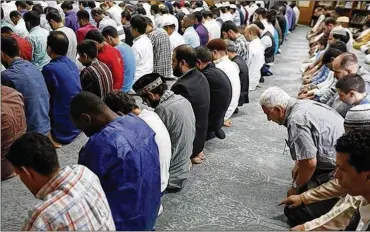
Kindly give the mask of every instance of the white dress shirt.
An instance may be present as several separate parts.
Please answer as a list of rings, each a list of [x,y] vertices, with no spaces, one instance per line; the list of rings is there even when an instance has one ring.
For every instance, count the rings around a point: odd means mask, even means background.
[[[162,15],[166,17],[166,20],[169,20],[175,24],[175,30],[178,31],[179,27],[179,22],[177,18],[175,18],[177,17],[173,15],[168,13],[169,14],[166,14]]]
[[[122,9],[118,4],[115,4],[115,5],[108,9],[107,11],[111,16],[114,21],[115,21],[118,26],[121,25],[122,25],[121,20],[121,14],[123,10]]]
[[[185,41],[185,43],[195,48],[199,46],[200,46],[200,38],[198,34],[194,28],[193,26],[189,26],[184,32],[183,37]]]
[[[105,16],[99,23],[99,27],[98,28],[101,33],[105,27],[109,26],[113,26],[115,28],[118,26],[115,20],[111,19],[109,16]]]
[[[68,50],[67,52],[67,56],[74,62],[76,62],[77,50],[77,40],[75,32],[72,29],[65,26],[62,27],[57,29],[56,31],[60,31],[64,32],[64,33],[67,37],[69,41]]]
[[[135,39],[132,47],[135,56],[136,66],[136,70],[135,74],[134,81],[135,82],[141,77],[146,74],[154,72],[153,71],[153,48],[152,44],[150,40],[146,34],[143,34]]]
[[[229,59],[227,55],[223,57],[214,61],[216,67],[220,69],[226,74],[229,79],[231,83],[232,89],[232,98],[229,106],[225,115],[224,120],[228,120],[233,114],[235,110],[238,106],[238,103],[240,95],[241,88],[240,81],[239,73],[240,71],[238,65],[234,62]]]
[[[185,44],[185,41],[182,35],[181,35],[176,31],[174,31],[169,37],[171,45],[171,51],[172,53],[174,49],[179,46]]]
[[[221,28],[220,24],[215,20],[217,19],[212,19],[210,20],[205,22],[204,25],[208,31],[209,33],[209,40],[213,39],[217,39],[221,37]]]
[[[18,24],[14,26],[15,32],[17,34],[21,37],[24,38],[28,37],[29,33],[26,27],[24,19],[20,19],[17,23]]]
[[[169,177],[169,171],[172,154],[171,140],[167,129],[163,122],[155,112],[143,109],[138,116],[145,121],[148,125],[155,133],[155,141],[158,147],[159,155],[160,166],[161,188],[161,193],[167,188]]]
[[[261,76],[261,72],[260,71],[263,66],[265,62],[264,52],[265,50],[264,46],[259,38],[256,38],[249,43],[249,55],[248,59],[249,77],[250,82],[249,89],[250,90],[255,90],[259,82]]]
[[[361,218],[358,224],[356,231],[364,231],[369,227],[370,219],[370,204],[368,204],[359,208],[360,216]]]

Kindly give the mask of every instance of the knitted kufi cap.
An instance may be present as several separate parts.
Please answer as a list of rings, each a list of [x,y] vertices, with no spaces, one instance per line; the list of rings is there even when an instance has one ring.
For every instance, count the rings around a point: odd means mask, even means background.
[[[362,105],[358,105],[352,108],[347,112],[344,123],[344,127],[352,129],[370,129],[370,104],[364,104]]]

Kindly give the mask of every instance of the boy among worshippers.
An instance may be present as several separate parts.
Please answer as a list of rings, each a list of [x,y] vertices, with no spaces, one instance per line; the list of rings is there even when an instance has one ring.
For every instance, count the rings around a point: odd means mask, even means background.
[[[71,230],[78,231],[97,231],[102,230],[107,231],[116,229],[114,223],[107,199],[97,176],[87,168],[81,165],[68,166],[61,168],[59,164],[57,153],[52,143],[48,137],[38,133],[26,133],[13,143],[6,157],[14,167],[15,171],[20,177],[20,179],[33,195],[41,201],[31,209],[21,231],[53,231],[60,230],[67,231]]]
[[[160,167],[161,173],[161,192],[163,193],[167,187],[168,183],[169,175],[169,171],[171,156],[171,143],[169,134],[165,126],[162,121],[156,113],[152,111],[144,109],[140,109],[136,104],[135,99],[131,96],[121,91],[113,92],[108,94],[104,101],[111,110],[119,115],[133,114],[144,120],[155,133],[155,140],[158,147]]]
[[[160,168],[158,148],[155,139],[155,133],[143,120],[131,114],[120,117],[114,112],[98,97],[91,93],[84,91],[74,97],[71,103],[71,108],[70,113],[76,126],[83,131],[89,139],[79,154],[78,163],[87,167],[98,176],[108,200],[110,206],[117,231],[130,230],[153,230],[154,228],[160,206],[161,191]]]
[[[40,27],[40,15],[35,11],[30,11],[26,13],[25,13],[23,17],[25,21],[27,29],[29,33],[28,39],[32,45],[32,58],[31,63],[33,63],[40,71],[50,60],[50,58],[47,53],[47,38],[50,32]]]
[[[240,71],[238,65],[230,60],[227,54],[227,50],[225,41],[221,39],[214,39],[207,44],[207,48],[211,51],[212,59],[215,64],[215,66],[221,70],[226,74],[230,81],[232,88],[232,96],[230,104],[226,112],[224,119],[224,126],[230,127],[232,124],[230,118],[234,113],[238,113],[238,104],[240,96],[241,88],[241,84],[239,76]]]
[[[132,34],[134,37],[134,43],[132,47],[134,52],[136,64],[136,70],[134,78],[134,83],[141,77],[149,73],[153,73],[154,63],[154,57],[153,46],[151,41],[145,33],[146,32],[147,24],[145,17],[138,15],[133,16],[130,21]]]
[[[293,181],[292,186],[288,191],[287,196],[298,194],[327,182],[333,177],[335,170],[335,154],[334,145],[337,139],[344,133],[343,122],[343,118],[333,109],[325,105],[311,101],[303,101],[292,98],[284,91],[277,87],[271,87],[262,94],[260,99],[260,103],[264,112],[267,116],[267,119],[287,127],[288,133],[288,139],[286,142],[290,150],[292,158],[296,163],[292,171],[292,175]],[[307,205],[308,210],[304,208],[293,208],[285,207],[284,213],[288,219],[288,223],[293,227],[313,219],[326,213],[332,208],[338,199],[332,199],[327,201],[319,207]]]
[[[110,70],[106,64],[102,62],[97,59],[98,51],[97,52],[96,42],[91,40],[83,40],[77,47],[77,52],[79,56],[79,60],[86,68],[81,71],[80,76],[81,86],[83,91],[88,91],[98,96],[99,98],[104,99],[107,94],[113,91],[113,79],[112,74]]]
[[[108,66],[112,74],[113,80],[113,90],[121,90],[124,83],[124,62],[121,55],[119,51],[110,45],[106,42],[104,36],[97,30],[91,30],[86,34],[85,39],[91,40],[95,41],[97,46],[98,54],[97,58]]]
[[[221,69],[217,68],[213,62],[212,53],[205,47],[200,46],[195,49],[197,53],[197,68],[201,71],[203,75],[207,78],[210,90],[210,106],[208,116],[208,120],[207,141],[216,137],[223,140],[226,136],[222,128],[224,122],[224,118],[232,99],[232,86],[230,81],[227,75]]]
[[[104,11],[100,8],[94,8],[93,10],[92,8],[91,14],[96,23],[97,23],[97,27],[100,32],[107,26],[112,26],[116,28],[118,26],[116,22],[108,16],[104,14]]]
[[[194,12],[193,14],[195,18],[195,20],[194,27],[199,36],[200,40],[201,46],[206,46],[209,40],[209,33],[207,29],[202,23],[202,16],[201,12],[197,11],[199,12]]]
[[[77,52],[76,50],[77,44],[77,40],[75,32],[70,28],[65,26],[64,27],[63,21],[61,17],[57,11],[50,11],[46,16],[46,18],[51,28],[55,31],[60,31],[64,33],[67,36],[68,40],[68,46],[67,57],[71,59],[74,62],[76,62],[76,56]]]
[[[124,77],[125,77],[123,86],[122,87],[122,91],[127,92],[131,91],[134,79],[135,72],[136,68],[135,58],[134,53],[132,48],[125,43],[120,40],[119,37],[117,29],[111,26],[106,26],[102,32],[102,34],[104,37],[106,42],[113,47],[115,47],[120,53],[123,59],[124,63]]]
[[[208,81],[202,73],[196,69],[197,55],[195,49],[188,45],[181,45],[174,49],[172,57],[172,62],[173,74],[178,77],[181,77],[174,84],[171,89],[176,94],[182,95],[184,97],[191,103],[196,119],[196,135],[193,144],[193,151],[191,157],[191,159],[194,164],[201,164],[205,158],[203,151],[205,140],[206,140],[208,124],[208,117],[210,102],[210,93]]]
[[[69,144],[81,133],[73,124],[69,116],[70,104],[73,97],[81,91],[81,85],[79,75],[79,71],[76,64],[66,56],[68,49],[68,39],[64,33],[60,31],[52,31],[47,39],[47,51],[51,59],[50,63],[44,66],[42,71],[50,97],[50,113],[49,113],[51,125],[51,133],[56,142],[63,144]]]
[[[226,41],[227,47],[227,53],[230,60],[234,62],[238,65],[240,71],[239,74],[241,90],[239,99],[238,106],[243,106],[244,103],[249,103],[249,73],[247,64],[246,64],[241,56],[237,54],[237,49],[236,45],[233,41],[229,40]]]
[[[76,32],[77,42],[79,44],[83,41],[86,35],[90,30],[97,29],[95,25],[91,24],[90,19],[90,15],[88,11],[84,10],[79,10],[77,13],[78,22],[79,24],[79,28]],[[79,2],[82,3],[86,3],[84,2]]]
[[[25,113],[24,109],[25,107],[22,94],[12,88],[2,85],[1,86],[1,180],[9,179],[15,176],[14,168],[10,162],[6,158],[10,147],[14,141],[26,133],[27,127]]]
[[[163,25],[162,23],[163,28],[167,33],[169,36],[170,43],[171,49],[171,53],[172,53],[174,49],[178,46],[185,44],[185,41],[182,35],[178,33],[175,28],[175,24],[167,17],[166,16],[163,20]]]
[[[213,13],[210,11],[203,11],[202,13],[203,19],[203,23],[204,25],[207,29],[209,33],[209,40],[216,39],[217,39],[221,37],[221,27],[219,23],[213,17]]]
[[[161,28],[154,27],[152,22],[147,16],[145,18],[147,25],[146,30],[146,34],[150,40],[152,44],[153,48],[153,73],[157,73],[165,77],[172,77],[171,56],[171,45],[169,37],[165,30]]]
[[[133,85],[133,89],[143,100],[148,106],[154,108],[154,110],[162,120],[168,130],[171,141],[172,153],[169,170],[168,190],[180,190],[184,185],[185,181],[189,176],[191,165],[190,157],[193,149],[193,143],[195,136],[195,116],[191,105],[189,101],[180,95],[178,95],[168,89],[165,79],[158,74],[153,73],[145,75],[141,78]]]
[[[24,19],[22,17],[21,13],[17,11],[14,11],[10,12],[9,16],[11,20],[15,26],[14,27],[15,31],[20,37],[24,38],[28,37],[29,33],[26,27]]]
[[[223,23],[221,29],[221,34],[223,39],[227,39],[232,40],[235,44],[237,48],[237,54],[241,56],[246,64],[248,64],[248,50],[249,42],[247,42],[246,38],[240,33],[237,27],[234,22],[230,21],[226,21],[228,22]]]
[[[79,28],[79,27],[77,15],[74,9],[73,8],[72,2],[68,1],[64,1],[61,5],[60,7],[61,7],[65,15],[64,21],[64,25],[69,28],[73,30],[75,33]]]
[[[293,208],[299,207],[303,204],[307,205],[314,204],[319,205],[321,201],[337,197],[342,197],[329,212],[323,215],[305,223],[292,228],[292,230],[320,230],[324,231],[333,230],[343,230],[349,222],[356,209],[360,206],[366,203],[362,196],[352,196],[348,194],[346,190],[341,187],[337,179],[333,179],[322,185],[307,191],[299,195],[293,195],[283,200],[280,204],[285,204]],[[365,104],[363,105],[358,105],[350,109],[346,115],[344,122],[344,128],[346,133],[356,130],[370,130],[370,104]]]
[[[261,78],[261,69],[263,66],[265,62],[265,58],[264,54],[265,48],[262,43],[260,39],[260,32],[259,28],[255,25],[250,25],[245,28],[245,35],[246,39],[250,42],[248,48],[248,63],[247,63],[249,70],[249,78],[250,82],[249,89],[251,91],[255,90],[259,84],[259,82]]]
[[[187,14],[189,15],[185,15],[181,22],[181,24],[183,32],[183,37],[185,41],[185,44],[189,45],[194,48],[195,48],[201,45],[201,39],[198,34],[194,28],[195,20],[195,16],[191,14]]]
[[[370,102],[370,98],[366,90],[366,84],[363,78],[360,76],[356,74],[350,74],[346,76],[345,76],[339,80],[338,81],[335,86],[337,90],[340,100],[346,104],[356,106],[356,105],[369,104]]]
[[[1,27],[1,36],[4,37],[10,37],[14,38],[17,42],[19,49],[19,56],[23,59],[29,61],[31,61],[32,57],[32,46],[30,42],[26,39],[22,38],[15,33],[8,27]]]
[[[49,112],[50,108],[48,88],[46,86],[44,77],[40,71],[34,65],[18,56],[19,52],[19,47],[16,40],[11,37],[9,38],[1,37],[1,62],[7,69],[1,73],[1,80],[3,84],[11,85],[15,89],[22,94],[24,98],[25,112],[28,132],[36,132],[50,136],[51,124],[49,116]],[[57,147],[61,147],[61,145],[53,141],[54,145]]]

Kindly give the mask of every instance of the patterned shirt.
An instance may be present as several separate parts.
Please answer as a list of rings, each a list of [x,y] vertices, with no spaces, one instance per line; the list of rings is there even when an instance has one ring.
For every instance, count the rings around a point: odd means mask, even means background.
[[[246,63],[248,64],[248,55],[249,57],[248,50],[249,52],[248,47],[249,42],[247,41],[243,35],[238,36],[234,42],[237,47],[237,54],[241,56]]]
[[[154,57],[153,64],[153,71],[154,73],[158,73],[163,76],[166,77],[170,77],[172,76],[171,57],[171,45],[170,40],[168,35],[164,30],[160,28],[156,28],[148,35],[149,39],[150,39],[153,46],[153,53]]]
[[[98,61],[97,59],[93,59],[91,65],[83,70],[82,71],[80,75],[81,82],[81,86],[83,91],[88,91],[94,94],[103,99],[109,93],[113,91],[113,81],[112,74],[107,65],[102,62]]]
[[[21,231],[33,230],[34,231],[53,231],[57,230],[68,231],[72,230],[77,231],[95,231],[100,230],[107,231],[111,231],[115,230],[115,226],[107,199],[97,176],[86,167],[80,165],[76,165],[71,167],[68,166],[62,169],[46,184],[41,188],[36,197],[44,201],[31,210],[28,218]]]

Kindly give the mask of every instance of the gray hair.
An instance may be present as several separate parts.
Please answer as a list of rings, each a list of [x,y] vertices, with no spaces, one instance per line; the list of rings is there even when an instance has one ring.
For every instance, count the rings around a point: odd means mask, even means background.
[[[260,98],[260,105],[265,107],[270,108],[276,107],[278,106],[285,107],[288,105],[289,101],[291,98],[288,93],[285,92],[285,91],[278,87],[271,87],[269,88],[263,92]]]

